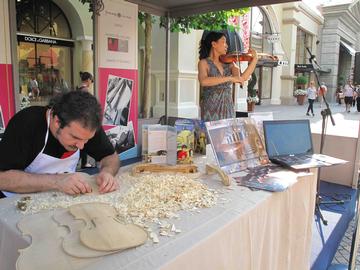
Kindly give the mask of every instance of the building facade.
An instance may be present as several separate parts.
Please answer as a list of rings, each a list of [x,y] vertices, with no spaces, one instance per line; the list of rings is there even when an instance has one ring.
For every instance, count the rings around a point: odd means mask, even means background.
[[[13,109],[6,113],[5,122],[17,111],[26,106],[47,104],[50,98],[58,93],[74,89],[80,82],[79,71],[88,71],[93,73],[93,52],[92,48],[93,38],[93,26],[89,7],[76,0],[54,0],[50,1],[42,0],[11,0],[2,2],[3,7],[1,16],[4,21],[4,26],[0,33],[0,37],[5,41],[1,48],[1,64],[7,64],[10,68],[4,73],[11,76],[4,85],[11,84],[8,101],[1,101],[1,107],[6,110]],[[39,90],[33,90],[35,84]],[[5,79],[2,72],[1,80]]]
[[[0,103],[5,125],[10,117],[21,108],[24,97],[28,97],[30,105],[44,104],[57,92],[75,88],[80,82],[79,71],[88,71],[93,73],[93,24],[89,7],[78,0],[6,0],[1,2],[0,14],[3,25],[0,29],[0,36],[4,42],[0,43],[0,84],[1,88]],[[324,4],[318,10],[303,2],[296,2],[252,8],[249,14],[249,42],[257,51],[275,55],[287,65],[273,66],[257,66],[256,71],[258,81],[255,87],[260,99],[260,104],[295,104],[294,92],[296,76],[305,76],[310,80],[316,80],[315,73],[308,69],[302,70],[296,67],[300,64],[308,65],[310,56],[316,56],[319,79],[327,84],[329,90],[327,94],[329,101],[334,101],[336,87],[352,76],[355,52],[359,51],[360,27],[358,20],[360,16],[360,4],[353,0],[348,0],[338,4]],[[199,96],[200,88],[197,78],[198,48],[203,31],[193,31],[189,34],[170,33],[170,82],[168,112],[173,116],[196,118],[200,116],[199,105]],[[153,24],[151,79],[151,104],[152,116],[159,117],[165,113],[165,31]],[[141,100],[142,78],[144,54],[144,37],[142,26],[139,24],[139,101]],[[236,111],[246,111],[246,100],[247,94],[246,86],[242,89],[238,87],[235,90]],[[29,85],[33,77],[37,82],[40,92],[40,98],[34,98]],[[246,68],[246,63],[242,63],[242,68]]]

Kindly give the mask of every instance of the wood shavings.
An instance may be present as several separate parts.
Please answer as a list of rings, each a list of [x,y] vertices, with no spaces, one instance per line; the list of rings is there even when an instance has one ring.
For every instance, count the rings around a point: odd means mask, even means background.
[[[140,176],[134,177],[127,173],[123,173],[117,177],[120,184],[120,190],[110,193],[100,195],[98,194],[92,194],[76,196],[72,196],[59,192],[48,192],[32,194],[26,201],[26,206],[21,212],[25,214],[32,214],[44,210],[48,210],[58,208],[68,208],[74,204],[94,202],[105,203],[114,206],[117,211],[117,218],[125,223],[130,223],[138,225],[144,228],[149,234],[149,236],[153,243],[159,243],[158,235],[166,237],[171,237],[181,232],[181,230],[163,219],[167,218],[180,219],[179,211],[185,210],[192,212],[199,213],[201,208],[206,208],[214,206],[219,200],[219,194],[217,190],[208,188],[207,185],[198,180],[186,175],[172,174],[145,174]],[[157,224],[158,228],[154,232],[150,225]]]
[[[149,221],[154,221],[155,218],[169,218],[177,216],[176,212],[182,210],[186,210],[211,207],[216,204],[218,196],[205,185],[186,176],[182,175],[159,175],[143,175],[139,177],[137,183],[132,187],[129,190],[121,201],[114,206],[118,210],[120,215],[131,217],[136,217],[140,219],[144,222]]]
[[[159,243],[159,241],[158,237],[156,233],[152,232],[152,234],[151,232],[149,236],[150,238],[153,242],[154,243]]]
[[[31,199],[31,197],[29,196],[25,196],[23,197],[19,200],[17,202],[17,208],[22,211],[25,211],[26,210]]]

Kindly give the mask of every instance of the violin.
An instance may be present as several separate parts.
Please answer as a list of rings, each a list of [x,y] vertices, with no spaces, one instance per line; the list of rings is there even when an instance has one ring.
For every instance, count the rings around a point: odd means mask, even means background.
[[[252,61],[253,57],[254,56],[250,53],[244,53],[235,52],[231,53],[222,55],[219,56],[219,60],[223,63],[227,63],[227,64],[236,62],[241,61],[245,61],[249,62]],[[278,61],[278,57],[265,53],[258,53],[258,60],[267,61]]]

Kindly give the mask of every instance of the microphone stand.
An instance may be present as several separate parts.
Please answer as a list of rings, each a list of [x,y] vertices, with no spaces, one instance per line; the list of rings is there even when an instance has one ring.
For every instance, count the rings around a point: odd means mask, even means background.
[[[329,105],[327,101],[324,92],[323,99],[326,108],[321,111],[322,121],[322,125],[320,141],[320,154],[323,154],[323,150],[325,141],[325,137],[326,133],[325,132],[329,116],[333,126],[335,126],[335,122],[332,115]],[[343,204],[344,202],[343,200],[329,201],[322,201],[322,199],[320,195],[320,176],[321,168],[318,168],[317,182],[316,205],[315,210],[318,215],[325,226],[329,223],[328,222],[321,213],[320,204]],[[316,60],[315,55],[313,55],[308,47],[305,48],[308,52],[310,56],[309,61],[311,65],[317,82],[320,88],[321,86],[320,81],[318,75],[314,66],[314,62],[319,68],[319,66]]]

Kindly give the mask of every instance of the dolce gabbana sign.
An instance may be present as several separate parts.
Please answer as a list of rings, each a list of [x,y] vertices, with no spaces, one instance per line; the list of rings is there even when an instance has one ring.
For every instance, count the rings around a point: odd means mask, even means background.
[[[72,47],[74,46],[74,42],[65,40],[49,38],[45,37],[39,37],[26,35],[18,34],[17,37],[18,42],[24,42],[39,43],[44,44],[61,46]]]

